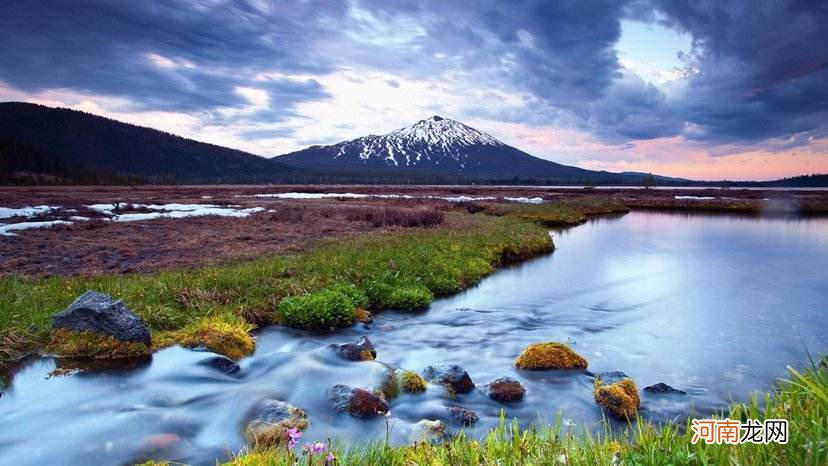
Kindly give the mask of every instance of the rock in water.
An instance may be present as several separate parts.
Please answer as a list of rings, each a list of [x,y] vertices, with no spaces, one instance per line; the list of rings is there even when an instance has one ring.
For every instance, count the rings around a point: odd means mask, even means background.
[[[586,369],[588,364],[587,360],[575,352],[566,344],[555,342],[550,342],[546,343],[537,343],[527,346],[515,361],[516,367],[520,369],[537,370],[560,369]]]
[[[384,415],[389,412],[390,408],[389,404],[381,397],[367,390],[359,388],[354,388],[341,384],[337,384],[330,388],[328,394],[330,399],[333,403],[336,410],[340,412],[347,412],[353,416],[357,417],[366,418]]]
[[[631,419],[635,414],[640,404],[640,398],[636,387],[633,381],[625,373],[618,371],[602,373],[596,376],[593,386],[593,393],[595,401],[603,408],[610,412],[614,416],[624,419]]]
[[[234,361],[226,357],[222,356],[216,356],[208,359],[204,361],[204,364],[208,366],[230,375],[234,374],[240,371],[240,366]]]
[[[516,380],[509,377],[503,377],[497,379],[486,386],[486,392],[490,399],[501,402],[509,402],[522,400],[525,393],[525,388]]]
[[[307,413],[303,410],[286,402],[273,399],[267,399],[260,402],[252,411],[252,419],[248,423],[245,433],[250,443],[257,447],[264,448],[282,445],[287,442],[288,438],[287,430],[292,428],[300,431],[306,429],[308,425]]]
[[[402,391],[408,393],[421,393],[427,391],[427,383],[419,374],[413,371],[404,370],[397,373],[396,375],[399,379],[399,386]]]
[[[122,301],[114,299],[110,296],[92,291],[87,291],[77,299],[68,307],[53,316],[53,329],[66,329],[76,332],[92,332],[110,336],[120,341],[140,343],[151,346],[151,336],[144,322],[128,309]]]
[[[658,383],[653,385],[645,387],[643,390],[650,393],[663,394],[686,394],[686,392],[674,388],[666,384],[662,383]]]
[[[458,406],[452,406],[448,408],[450,417],[460,423],[464,426],[472,426],[478,421],[478,417],[476,413],[472,410]]]
[[[424,419],[414,424],[409,440],[412,443],[424,442],[431,443],[435,443],[444,440],[446,427],[442,421],[436,420],[430,420]]]
[[[351,361],[357,361],[376,360],[376,352],[374,347],[370,340],[367,337],[363,336],[357,342],[338,345],[336,345],[337,353],[344,359]]]
[[[447,387],[455,393],[461,394],[471,392],[475,386],[468,373],[461,367],[455,364],[439,364],[426,367],[422,372],[422,376],[426,381]]]

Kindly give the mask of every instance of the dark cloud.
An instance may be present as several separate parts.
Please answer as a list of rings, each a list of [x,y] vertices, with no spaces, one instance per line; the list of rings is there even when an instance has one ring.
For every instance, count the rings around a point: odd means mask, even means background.
[[[487,89],[526,93],[526,101],[512,109],[489,109],[485,102],[469,102],[466,113],[537,125],[553,123],[579,127],[617,145],[630,140],[682,135],[710,143],[754,143],[773,138],[792,146],[826,135],[828,100],[828,2],[758,0],[754,1],[718,0],[580,0],[508,2],[489,0],[399,2],[375,1],[137,1],[5,1],[0,23],[0,81],[29,92],[66,87],[83,93],[125,97],[138,109],[200,111],[212,116],[221,125],[219,109],[250,104],[237,90],[238,86],[268,91],[270,107],[244,117],[254,122],[279,121],[292,114],[299,102],[329,98],[327,91],[316,80],[283,76],[320,75],[345,67],[360,70],[382,70],[401,78],[385,82],[398,88],[403,78],[442,80],[462,74],[465,83]],[[694,71],[681,94],[668,98],[660,89],[621,68],[614,47],[620,36],[622,18],[657,23],[690,34],[694,49],[683,58]]]
[[[273,5],[273,11],[261,11],[242,1],[201,3],[191,2],[24,1],[5,2],[0,20],[0,60],[13,66],[0,66],[0,79],[26,92],[54,88],[68,88],[90,93],[127,97],[138,108],[191,111],[245,105],[247,101],[234,90],[236,86],[251,86],[250,78],[258,72],[276,69],[286,72],[323,72],[329,70],[315,54],[310,42],[304,40],[304,34],[320,30],[322,24],[342,14],[344,10],[332,2]],[[171,67],[164,68],[153,62],[151,55],[163,60]],[[319,97],[318,89],[311,88],[307,99]]]
[[[828,2],[758,0],[754,1],[719,0],[713,1],[656,1],[642,3],[653,7],[648,9],[639,4],[635,14],[657,19],[650,12],[659,11],[662,24],[687,32],[694,39],[693,64],[700,72],[690,78],[684,99],[676,105],[675,111],[695,127],[687,134],[691,138],[713,142],[757,142],[770,138],[789,139],[793,141],[807,141],[809,136],[825,136],[828,129],[828,47]]]

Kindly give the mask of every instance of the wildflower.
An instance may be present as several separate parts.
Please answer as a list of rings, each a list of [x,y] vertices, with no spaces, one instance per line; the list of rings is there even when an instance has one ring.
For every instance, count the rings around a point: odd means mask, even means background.
[[[299,439],[301,438],[302,434],[297,428],[289,428],[286,432],[289,438],[288,443],[288,449],[294,449]]]
[[[332,452],[329,452],[327,456],[326,455],[325,466],[332,466],[334,463],[336,459],[336,458]]]
[[[314,454],[319,454],[325,452],[326,448],[326,445],[320,442],[316,442],[311,445],[310,446],[310,451]]]

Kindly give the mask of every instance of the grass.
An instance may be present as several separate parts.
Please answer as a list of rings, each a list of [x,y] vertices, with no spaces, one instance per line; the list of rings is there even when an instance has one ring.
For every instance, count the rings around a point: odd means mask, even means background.
[[[625,213],[629,211],[627,207],[616,201],[608,199],[584,197],[540,204],[493,204],[487,207],[483,212],[490,215],[511,217],[534,222],[549,227],[557,227],[577,225],[584,222],[591,216],[596,215]]]
[[[507,466],[560,464],[565,465],[759,465],[772,464],[795,465],[828,465],[828,371],[814,367],[802,373],[790,369],[790,380],[780,382],[770,393],[752,396],[747,403],[733,405],[721,416],[737,420],[787,419],[789,423],[789,438],[787,443],[721,445],[691,444],[690,420],[685,424],[671,422],[657,426],[640,419],[624,431],[613,435],[606,431],[600,434],[563,432],[560,427],[560,415],[557,424],[534,429],[520,429],[516,422],[508,423],[502,419],[499,428],[492,430],[481,441],[461,434],[442,444],[421,443],[395,448],[388,447],[381,441],[343,448],[335,446],[334,452],[339,465],[385,465],[389,466],[430,465]],[[324,465],[324,455],[307,456],[299,452],[295,454],[283,448],[243,454],[226,464],[234,466],[259,466]]]
[[[49,341],[46,347],[47,352],[63,357],[76,358],[104,358],[108,359],[119,358],[129,358],[147,356],[151,352],[149,347],[143,343],[120,341],[113,337],[92,332],[76,332],[66,329],[56,329],[51,333]]]
[[[445,212],[446,221],[452,227],[398,230],[324,242],[314,248],[291,255],[270,256],[229,265],[143,274],[117,274],[30,279],[14,276],[0,277],[0,343],[11,343],[0,350],[0,365],[9,361],[36,338],[42,338],[50,331],[52,314],[63,309],[82,293],[91,289],[122,299],[150,327],[154,340],[160,345],[178,342],[191,346],[211,346],[218,348],[235,338],[244,323],[238,316],[252,316],[259,320],[286,321],[279,304],[286,298],[311,295],[328,290],[357,307],[367,304],[373,309],[397,307],[412,309],[428,306],[433,296],[458,291],[476,283],[496,267],[519,258],[528,258],[552,250],[552,241],[543,227],[516,218]],[[238,355],[246,352],[244,343],[236,341],[236,347],[220,352]]]

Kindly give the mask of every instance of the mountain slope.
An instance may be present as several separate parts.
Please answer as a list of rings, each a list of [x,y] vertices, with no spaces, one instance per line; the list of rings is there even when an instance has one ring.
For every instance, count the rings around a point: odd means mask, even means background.
[[[489,135],[454,120],[436,116],[381,136],[373,135],[326,146],[313,146],[303,150],[277,157],[273,160],[298,168],[361,170],[365,171],[406,172],[414,174],[438,174],[460,176],[467,178],[501,179],[522,178],[547,179],[561,182],[594,181],[639,182],[644,176],[637,174],[618,174],[600,171],[593,171],[560,164],[535,157],[501,142]]]
[[[40,152],[60,166],[80,170],[101,170],[151,179],[161,179],[192,183],[269,182],[283,181],[299,172],[297,169],[245,152],[187,139],[159,131],[120,122],[74,110],[47,107],[28,103],[9,102],[0,104],[0,141],[11,141],[8,145],[11,150],[22,145],[33,149],[25,153]]]

